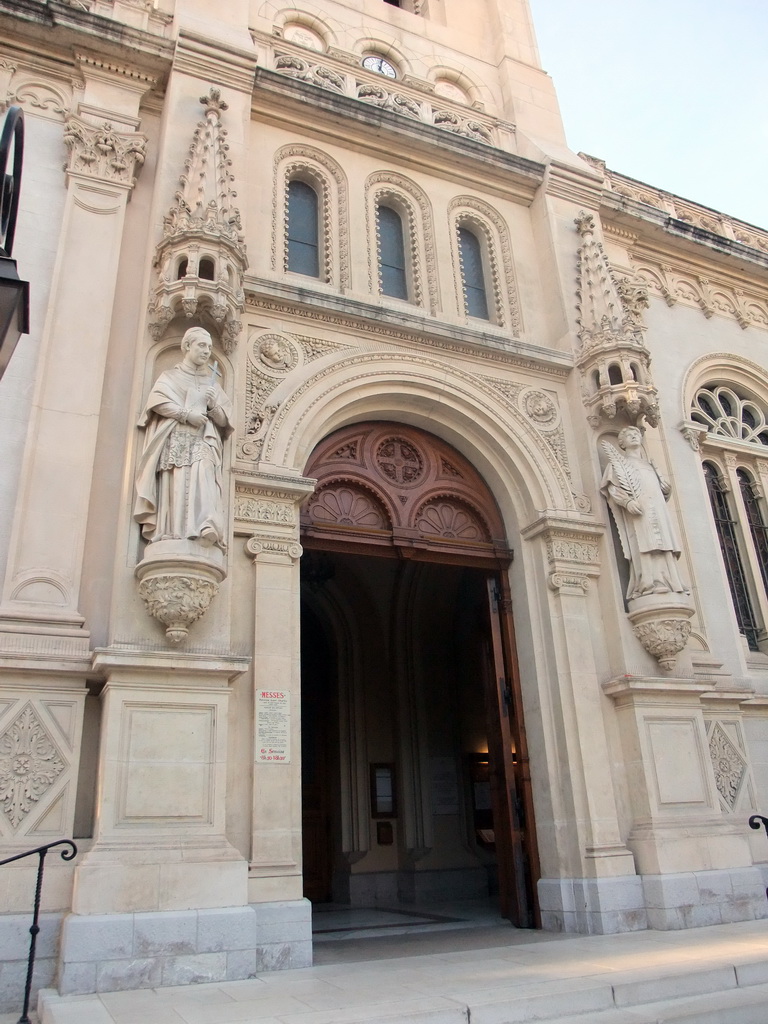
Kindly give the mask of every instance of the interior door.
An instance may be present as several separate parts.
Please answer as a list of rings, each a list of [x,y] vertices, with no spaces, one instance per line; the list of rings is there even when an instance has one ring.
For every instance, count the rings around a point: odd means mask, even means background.
[[[491,790],[498,865],[501,912],[517,927],[541,926],[534,887],[538,877],[533,810],[528,757],[522,718],[521,696],[510,601],[506,582],[492,576],[487,581],[490,621],[492,670],[489,674],[487,699],[489,752],[491,764]]]

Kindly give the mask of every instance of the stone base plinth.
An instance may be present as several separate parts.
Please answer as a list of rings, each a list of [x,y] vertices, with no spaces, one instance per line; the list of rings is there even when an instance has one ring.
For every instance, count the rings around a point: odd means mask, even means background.
[[[152,988],[245,979],[263,971],[312,966],[311,905],[304,899],[236,907],[137,914],[69,915],[63,922],[57,986],[61,995]]]
[[[765,894],[765,880],[759,866],[739,868],[593,879],[574,878],[541,879],[537,885],[544,930],[591,934],[606,934],[647,929],[674,930],[768,918],[768,901]]]
[[[687,872],[659,875],[645,875],[642,879],[648,916],[649,926],[658,930],[675,930],[749,920],[768,918],[768,902],[761,870],[754,866],[730,869]]]
[[[581,878],[539,879],[538,892],[543,930],[585,934],[612,934],[629,931],[646,930],[648,923],[641,877],[634,875],[609,878]]]
[[[0,914],[0,1013],[19,1013],[22,1003],[27,971],[30,934],[29,930],[32,920],[31,911],[23,914]],[[55,981],[62,917],[61,913],[43,913],[39,918],[40,930],[37,937],[35,965],[32,984],[32,1007],[36,1004],[38,990],[53,986]]]

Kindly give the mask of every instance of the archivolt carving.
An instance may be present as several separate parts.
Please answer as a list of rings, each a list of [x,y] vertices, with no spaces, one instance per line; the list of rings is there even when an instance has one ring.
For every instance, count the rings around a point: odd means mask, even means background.
[[[287,221],[287,190],[291,180],[303,180],[314,187],[319,197],[322,229],[323,279],[329,284],[337,280],[342,291],[349,287],[349,250],[348,191],[346,177],[337,163],[322,151],[310,146],[292,145],[281,148],[275,155],[273,181],[272,269],[276,271],[280,267],[286,269],[287,249],[285,245]]]
[[[256,460],[260,456],[269,422],[277,410],[278,404],[267,401],[272,393],[293,370],[331,353],[342,350],[345,346],[308,337],[269,332],[253,336],[248,345],[248,360],[246,372],[244,436],[239,437],[237,448],[238,457],[245,460]]]
[[[304,422],[327,397],[339,391],[339,380],[333,380],[324,388],[321,383],[329,378],[337,378],[342,370],[348,371],[347,383],[360,387],[368,380],[380,377],[385,364],[391,381],[393,360],[402,359],[402,374],[412,386],[422,382],[429,389],[437,376],[444,381],[451,381],[454,391],[472,408],[481,409],[493,420],[499,420],[499,393],[492,380],[467,373],[442,361],[410,353],[390,352],[360,353],[345,357],[326,366],[302,382],[282,404],[270,424],[262,453],[265,461],[273,461],[276,443],[283,425],[297,402],[305,402],[308,392],[314,392],[287,438],[281,439],[281,445],[290,451],[304,429]],[[546,508],[578,509],[578,499],[573,495],[568,477],[551,447],[515,405],[505,400],[503,405],[509,421],[508,432],[530,466],[536,468],[536,477],[543,490],[542,498],[546,497]],[[485,396],[486,401],[479,401],[478,391]],[[544,465],[548,472],[541,472]]]
[[[460,256],[458,242],[458,229],[464,225],[477,232],[485,239],[491,280],[490,292],[493,299],[494,319],[499,326],[508,327],[515,336],[521,333],[522,325],[511,244],[506,223],[492,207],[478,198],[470,196],[458,196],[451,201],[448,210],[454,229],[452,233],[452,249],[458,308],[463,311],[464,305]]]
[[[404,343],[413,343],[413,333],[407,329],[387,324],[376,318],[368,320],[316,308],[311,311],[311,321],[331,327],[353,328],[360,335],[370,335],[378,341],[384,339]],[[483,361],[497,366],[500,356],[498,349],[456,342],[455,335],[451,337],[421,333],[419,337],[419,346],[424,349],[431,349],[454,356],[458,354],[467,355],[475,361]],[[510,348],[504,351],[504,360],[519,369],[539,373],[544,369],[554,379],[563,379],[568,376],[572,368],[570,361],[563,360],[562,355],[556,355],[551,359],[543,355],[541,359],[526,357]],[[246,296],[247,303],[252,310],[266,309],[271,314],[295,315],[296,309],[291,303],[264,297],[250,291]]]
[[[366,183],[366,206],[369,218],[368,247],[369,278],[371,291],[380,291],[379,272],[379,248],[376,211],[378,205],[390,201],[405,216],[407,231],[406,245],[409,246],[410,266],[414,303],[421,306],[423,299],[423,267],[425,267],[430,310],[433,314],[437,312],[439,305],[434,234],[431,206],[425,192],[415,182],[394,172],[377,172],[369,177]]]

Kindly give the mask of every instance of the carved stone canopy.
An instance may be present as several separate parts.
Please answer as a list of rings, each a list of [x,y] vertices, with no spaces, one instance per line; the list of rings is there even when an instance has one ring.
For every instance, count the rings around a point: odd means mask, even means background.
[[[240,214],[234,202],[236,195],[226,132],[221,123],[221,117],[227,106],[218,89],[211,88],[209,95],[200,98],[206,117],[197,124],[183,173],[168,214],[164,221],[164,235],[156,250],[154,265],[157,272],[157,283],[149,306],[151,334],[158,340],[175,316],[211,318],[218,326],[225,352],[233,351],[241,329],[240,317],[244,308],[243,276],[248,265]]]
[[[578,252],[578,317],[580,346],[576,358],[582,381],[582,398],[587,409],[589,422],[594,428],[619,416],[633,425],[644,419],[652,426],[656,426],[659,418],[658,396],[650,368],[651,357],[644,341],[640,319],[641,310],[647,303],[647,295],[630,282],[620,282],[615,278],[602,245],[595,237],[595,221],[591,214],[582,213],[575,222],[583,240]]]

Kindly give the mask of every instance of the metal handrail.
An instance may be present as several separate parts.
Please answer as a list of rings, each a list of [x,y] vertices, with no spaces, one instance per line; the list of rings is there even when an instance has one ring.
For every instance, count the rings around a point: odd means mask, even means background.
[[[39,858],[36,883],[33,917],[33,922],[30,928],[30,942],[23,1010],[17,1024],[31,1024],[28,1013],[35,958],[37,936],[40,930],[38,922],[45,857],[49,849],[60,846],[64,846],[69,848],[61,851],[61,858],[66,861],[70,861],[77,855],[77,846],[70,840],[59,840],[0,861],[0,866],[37,854]]]

